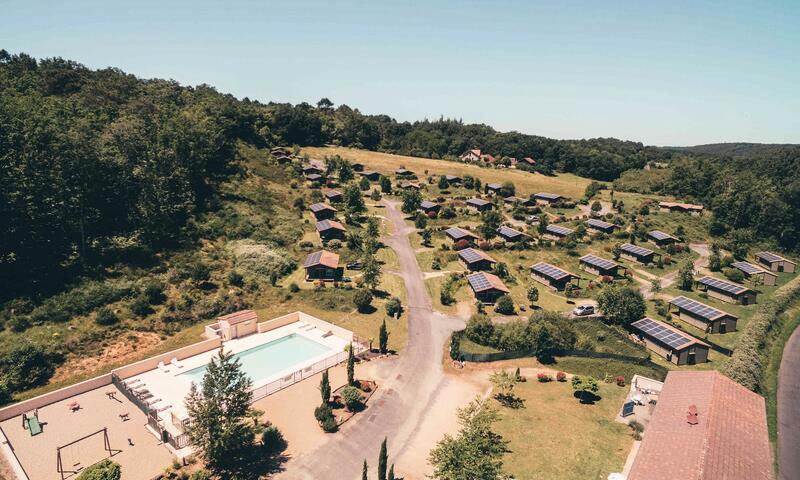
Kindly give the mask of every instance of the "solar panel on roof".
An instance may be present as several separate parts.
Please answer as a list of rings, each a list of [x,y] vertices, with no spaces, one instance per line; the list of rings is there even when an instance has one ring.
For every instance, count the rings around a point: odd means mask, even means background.
[[[545,199],[554,200],[562,197],[559,195],[553,194],[545,192],[540,192],[535,194],[536,197]]]
[[[609,229],[615,227],[615,225],[610,223],[595,219],[589,219],[586,223],[590,226],[599,228],[604,229]]]
[[[491,287],[491,283],[489,281],[483,273],[477,273],[475,274],[467,275],[467,279],[474,291],[480,291],[485,290]]]
[[[694,340],[687,335],[677,332],[667,327],[663,324],[652,319],[646,317],[638,321],[632,323],[631,325],[654,339],[667,345],[673,348],[678,348]]]
[[[459,251],[458,256],[468,263],[472,263],[483,260],[487,260],[491,261],[483,255],[478,251],[472,248],[470,248]]]
[[[549,225],[546,226],[546,231],[552,233],[554,233],[566,236],[566,235],[570,235],[573,231],[572,229],[564,227],[549,224]]]
[[[673,239],[674,237],[664,232],[658,230],[654,230],[649,232],[648,231],[648,235],[657,240],[660,240]]]
[[[497,183],[489,183],[485,186],[490,189],[498,189],[502,188],[501,184]]]
[[[487,201],[482,199],[477,199],[473,198],[468,200],[467,203],[481,206],[485,205],[491,203]]]
[[[760,252],[756,253],[756,257],[764,260],[771,263],[780,261],[785,260],[781,257],[773,253],[764,251],[765,252]]]
[[[428,209],[436,207],[437,205],[436,203],[429,201],[426,200],[421,202],[420,207],[424,209]]]
[[[444,231],[449,236],[453,238],[458,239],[468,236],[469,236],[469,233],[459,228],[455,227],[451,227]]]
[[[321,258],[323,252],[321,251],[317,251],[319,252],[314,252],[308,255],[304,263],[304,267],[308,267],[309,266],[318,264]]]
[[[637,256],[646,256],[650,255],[654,253],[653,251],[646,248],[635,245],[629,243],[626,243],[620,246],[620,248],[623,251],[631,253]]]
[[[617,263],[594,255],[586,255],[580,258],[580,260],[585,263],[598,267],[604,270],[609,270],[620,266]]]
[[[564,278],[572,276],[570,273],[563,270],[553,265],[544,262],[540,262],[532,266],[531,268],[534,272],[539,273],[547,277],[551,278],[555,280],[560,280]]]
[[[743,286],[711,277],[706,276],[697,281],[700,283],[714,289],[737,295],[749,290],[749,289]]]
[[[498,227],[498,231],[501,235],[509,237],[513,237],[517,236],[524,235],[523,233],[513,229],[505,226]]]
[[[743,261],[738,261],[731,264],[732,267],[736,268],[749,275],[765,273],[763,269],[747,262]]]
[[[694,315],[707,320],[712,320],[727,313],[689,298],[682,296],[678,296],[669,301],[669,303],[674,305],[680,309],[688,311]]]

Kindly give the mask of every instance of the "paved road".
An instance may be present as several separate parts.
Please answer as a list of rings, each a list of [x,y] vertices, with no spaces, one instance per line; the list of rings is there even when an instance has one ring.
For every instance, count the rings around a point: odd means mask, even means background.
[[[777,408],[778,460],[780,469],[779,480],[793,480],[800,479],[800,402],[796,399],[800,398],[800,344],[800,327],[794,332],[785,346],[778,377]]]
[[[326,442],[316,449],[290,461],[279,478],[288,479],[331,479],[348,480],[360,478],[363,459],[367,458],[373,470],[383,438],[388,437],[390,457],[396,459],[411,445],[426,418],[427,406],[433,404],[439,391],[449,382],[443,372],[441,362],[446,341],[452,331],[463,327],[463,321],[434,312],[424,283],[424,277],[407,236],[415,230],[406,225],[397,203],[384,200],[388,219],[393,225],[394,234],[383,241],[396,252],[400,263],[399,275],[404,279],[408,300],[408,345],[400,356],[380,364],[380,376],[389,380],[384,382],[370,401],[369,408],[346,423],[338,434],[331,435]],[[302,415],[312,415],[312,412],[297,412]]]

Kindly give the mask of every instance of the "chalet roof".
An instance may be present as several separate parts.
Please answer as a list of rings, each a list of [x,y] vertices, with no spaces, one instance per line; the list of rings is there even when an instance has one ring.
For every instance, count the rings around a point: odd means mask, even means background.
[[[464,238],[469,238],[478,239],[478,236],[467,230],[457,227],[451,227],[445,230],[445,234],[451,238],[457,241]]]
[[[309,206],[309,209],[314,213],[318,213],[322,211],[326,211],[327,210],[335,212],[337,211],[337,209],[330,205],[323,203],[317,203]]]
[[[645,317],[630,324],[634,330],[639,331],[642,335],[664,344],[677,351],[685,349],[693,345],[699,345],[709,347],[707,344],[683,331],[676,328],[668,324],[648,317]]]
[[[345,227],[341,223],[337,221],[331,220],[323,220],[315,223],[315,228],[320,232],[329,230],[334,229],[342,231],[346,231]]]
[[[797,265],[794,261],[792,261],[774,253],[766,251],[762,251],[755,254],[755,258],[766,261],[768,263],[782,262],[786,262]]]
[[[578,276],[551,264],[543,262],[539,262],[530,267],[531,271],[538,274],[554,280],[561,280],[565,278],[579,278]]]
[[[767,427],[764,398],[750,391],[716,371],[669,371],[654,411],[628,477],[629,480],[744,480],[773,480],[772,460]],[[697,413],[695,424],[689,423],[690,409]]]
[[[522,236],[524,237],[528,237],[528,235],[524,233],[509,227],[503,225],[498,228],[497,231],[501,236],[510,238],[514,238]]]
[[[475,198],[471,198],[466,201],[467,205],[471,205],[479,207],[487,205],[492,203],[483,199]]]
[[[561,195],[549,193],[547,192],[537,192],[539,193],[535,193],[535,198],[538,198],[546,200],[553,201],[563,198]]]
[[[487,183],[486,186],[487,189],[492,190],[500,190],[502,187],[503,186],[499,183]]]
[[[322,250],[309,254],[306,258],[303,265],[304,268],[308,268],[316,266],[323,266],[335,269],[338,268],[339,260],[339,255],[333,252]]]
[[[424,210],[429,210],[438,207],[440,207],[440,205],[434,202],[426,200],[425,200],[420,203],[420,208]]]
[[[328,198],[332,198],[343,195],[340,191],[332,189],[331,189],[329,190],[324,191],[324,196]]]
[[[490,273],[484,272],[477,272],[472,274],[471,274],[466,277],[473,291],[477,293],[488,290],[494,289],[508,294],[510,291],[504,284],[500,278]]]
[[[464,261],[469,264],[475,263],[484,260],[493,263],[498,263],[493,258],[486,253],[480,250],[472,248],[466,248],[458,252],[458,256]]]
[[[674,202],[663,201],[659,202],[659,206],[665,208],[679,208],[687,210],[697,210],[701,211],[704,209],[704,205],[686,203]]]

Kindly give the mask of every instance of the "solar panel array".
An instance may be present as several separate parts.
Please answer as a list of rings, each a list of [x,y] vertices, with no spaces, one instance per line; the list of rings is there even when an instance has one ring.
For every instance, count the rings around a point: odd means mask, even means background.
[[[562,197],[559,195],[549,193],[545,192],[540,192],[535,194],[536,197],[539,198],[550,200],[556,200]]]
[[[457,227],[451,227],[444,231],[449,236],[457,240],[466,237],[470,236],[470,234],[464,230]]]
[[[439,205],[435,203],[430,201],[424,200],[426,201],[422,201],[420,205],[420,208],[425,209],[429,209],[434,208]]]
[[[673,305],[674,305],[680,309],[685,310],[698,317],[708,320],[713,320],[727,313],[707,305],[683,296],[673,298],[668,302]]]
[[[473,198],[466,201],[468,202],[466,203],[479,206],[483,206],[488,204],[491,203],[487,201],[482,199]]]
[[[573,275],[553,265],[544,262],[540,262],[532,266],[531,269],[535,272],[555,280],[561,280],[561,279],[573,276]]]
[[[317,212],[329,209],[331,210],[335,210],[334,208],[326,204],[322,203],[315,203],[317,204],[313,204],[308,208],[310,208],[312,212]]]
[[[620,248],[622,251],[631,253],[637,256],[646,256],[650,255],[654,253],[653,251],[646,248],[635,245],[629,243],[626,243],[620,246]]]
[[[599,268],[605,270],[609,270],[620,266],[615,262],[609,260],[590,254],[591,255],[586,255],[580,258],[580,261]]]
[[[506,226],[502,226],[498,228],[498,233],[503,236],[509,237],[513,237],[525,235],[525,234],[509,227]]]
[[[748,262],[742,261],[732,262],[731,266],[740,270],[748,275],[759,274],[765,271],[761,268]]]
[[[711,277],[707,276],[698,280],[698,283],[705,285],[711,288],[736,295],[740,294],[749,290],[749,289],[743,286]]]
[[[660,240],[672,239],[676,238],[664,232],[658,230],[654,230],[649,232],[648,231],[648,235],[653,238],[657,240]]]
[[[553,233],[565,236],[572,234],[575,231],[569,228],[568,228],[550,224],[546,225],[546,231],[549,233]]]
[[[616,226],[613,224],[596,219],[590,219],[586,222],[588,226],[595,227],[602,229],[608,229],[613,228]]]
[[[316,223],[316,226],[317,230],[321,231],[333,228],[339,229],[343,229],[343,227],[337,222],[332,222],[329,220],[323,220],[321,221]]]
[[[308,255],[304,263],[304,267],[307,267],[318,264],[320,261],[323,251],[317,251],[319,252],[314,252]]]
[[[783,258],[777,255],[770,252],[762,251],[764,252],[758,252],[755,256],[760,259],[762,259],[766,261],[771,263],[780,261],[784,260]]]
[[[676,349],[692,341],[690,337],[668,328],[663,324],[652,319],[646,317],[642,319],[631,324],[631,325],[654,339],[671,347]]]
[[[458,252],[459,257],[463,259],[466,263],[474,263],[483,260],[494,262],[491,260],[484,254],[472,248],[468,248],[462,250]]]
[[[485,185],[487,186],[486,187],[491,190],[498,190],[503,187],[502,186],[502,185],[498,183],[489,183]]]
[[[471,286],[474,291],[482,291],[491,288],[492,286],[488,279],[483,272],[479,272],[467,276],[467,279]]]

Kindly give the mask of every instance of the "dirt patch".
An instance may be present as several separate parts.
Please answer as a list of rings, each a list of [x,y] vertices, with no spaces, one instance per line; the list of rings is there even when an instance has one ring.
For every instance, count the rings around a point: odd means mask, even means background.
[[[119,363],[159,344],[161,340],[159,334],[152,332],[129,332],[117,341],[105,347],[100,355],[94,357],[69,359],[57,369],[51,382],[58,382],[84,373],[96,371],[105,365]]]

